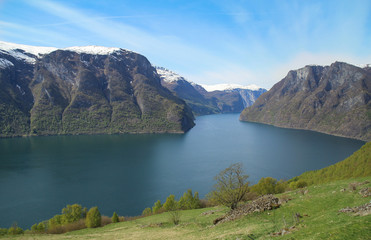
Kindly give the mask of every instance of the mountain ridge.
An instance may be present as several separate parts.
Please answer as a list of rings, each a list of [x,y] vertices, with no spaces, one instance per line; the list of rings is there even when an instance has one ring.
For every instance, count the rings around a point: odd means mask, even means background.
[[[311,130],[330,134],[358,139],[367,141],[371,141],[371,76],[370,71],[346,63],[336,62],[328,66],[312,66],[308,65],[300,69],[289,71],[286,77],[276,84],[267,92],[261,95],[257,101],[251,107],[247,108],[241,113],[240,120],[264,123],[281,127]]]
[[[212,85],[210,89],[214,91],[209,91],[199,84],[189,81],[178,74],[162,67],[156,67],[156,69],[161,78],[162,85],[167,88],[179,97],[186,101],[196,115],[200,115],[222,113],[239,113],[246,107],[252,105],[259,96],[266,90],[255,85],[244,86],[236,84],[226,84]],[[215,89],[221,89],[219,90],[213,90]],[[252,90],[257,88],[257,90]]]
[[[118,48],[95,47],[75,47],[63,49],[43,48],[28,46],[32,53],[26,51],[25,45],[10,44],[7,48],[2,41],[0,47],[0,84],[2,88],[0,92],[0,136],[4,137],[11,136],[34,135],[117,133],[135,133],[168,132],[179,133],[187,131],[194,126],[193,115],[191,111],[184,101],[176,97],[168,90],[161,85],[159,76],[148,60],[143,56],[134,52]],[[38,49],[44,50],[39,54]]]

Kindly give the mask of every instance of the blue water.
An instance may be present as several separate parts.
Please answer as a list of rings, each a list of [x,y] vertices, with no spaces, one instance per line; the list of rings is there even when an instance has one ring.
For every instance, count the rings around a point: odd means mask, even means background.
[[[239,114],[198,116],[194,128],[184,135],[164,134],[124,135],[66,136],[39,137],[0,139],[0,227],[10,227],[14,221],[24,228],[28,228],[33,224],[50,218],[57,214],[68,204],[78,203],[87,207],[98,206],[102,214],[110,216],[115,211],[120,215],[127,216],[140,215],[144,207],[152,207],[153,203],[159,199],[163,202],[169,194],[174,194],[179,197],[189,188],[200,193],[201,198],[212,189],[214,176],[232,163],[242,162],[249,177],[249,182],[255,183],[262,177],[270,176],[279,179],[289,179],[306,171],[322,168],[344,159],[362,146],[364,142],[356,140],[332,136],[309,131],[284,129],[261,124],[238,121]]]

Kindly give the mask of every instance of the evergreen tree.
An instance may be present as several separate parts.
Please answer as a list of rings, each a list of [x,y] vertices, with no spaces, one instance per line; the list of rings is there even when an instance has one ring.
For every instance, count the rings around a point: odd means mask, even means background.
[[[175,201],[175,196],[171,194],[166,200],[166,201],[163,206],[163,207],[165,210],[166,211],[173,211],[178,209],[178,204],[176,200]]]
[[[151,208],[145,208],[142,213],[142,216],[148,216],[152,214],[152,212]]]
[[[160,200],[159,200],[156,202],[155,203],[152,209],[153,214],[156,214],[161,212],[162,210],[162,204]]]
[[[89,228],[93,228],[101,226],[101,215],[98,209],[98,207],[92,207],[88,212],[86,218],[86,222],[85,222],[87,227]]]
[[[116,212],[114,212],[112,218],[112,223],[116,223],[119,222],[119,218]]]

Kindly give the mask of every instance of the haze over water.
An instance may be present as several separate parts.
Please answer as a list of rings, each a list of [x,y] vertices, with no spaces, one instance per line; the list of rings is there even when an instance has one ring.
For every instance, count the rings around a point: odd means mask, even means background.
[[[22,228],[28,228],[33,224],[50,218],[57,214],[68,204],[78,203],[87,207],[98,206],[102,214],[110,216],[115,211],[120,215],[128,216],[139,215],[145,207],[152,207],[154,202],[160,199],[163,203],[168,195],[173,194],[178,198],[189,188],[200,193],[201,198],[212,189],[214,176],[232,163],[242,162],[252,183],[258,182],[260,178],[269,176],[279,179],[288,179],[298,175],[305,171],[317,169],[333,164],[344,159],[360,148],[365,142],[307,131],[278,128],[262,124],[242,122],[238,121],[239,114],[199,116],[194,128],[184,135],[160,134],[128,135],[66,136],[39,137],[0,139],[0,227],[9,228],[16,221]]]

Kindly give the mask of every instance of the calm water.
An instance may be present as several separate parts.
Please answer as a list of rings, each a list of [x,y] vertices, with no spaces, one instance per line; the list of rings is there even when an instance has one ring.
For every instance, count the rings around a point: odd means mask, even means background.
[[[288,179],[308,170],[318,169],[332,164],[344,159],[362,146],[365,142],[306,131],[283,129],[255,123],[238,122],[238,114],[204,116],[197,118],[195,127],[185,135],[116,135],[40,137],[5,139],[0,139],[0,227],[10,227],[15,220],[22,228],[29,228],[32,224],[52,217],[68,204],[78,203],[89,208],[97,205],[103,215],[112,216],[113,210],[124,216],[139,215],[145,207],[151,207],[156,200],[164,201],[169,194],[175,194],[178,198],[189,188],[200,193],[201,198],[212,189],[214,175],[232,163],[242,162],[251,182],[255,183],[262,177],[270,176],[280,179]]]

